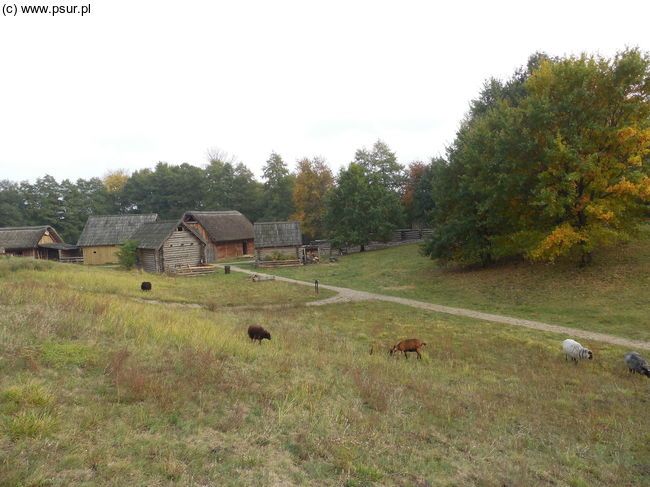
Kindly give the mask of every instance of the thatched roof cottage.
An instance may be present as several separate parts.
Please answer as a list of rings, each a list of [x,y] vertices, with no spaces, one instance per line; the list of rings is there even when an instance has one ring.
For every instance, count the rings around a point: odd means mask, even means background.
[[[78,255],[78,249],[75,245],[66,244],[53,227],[46,225],[40,226],[8,227],[0,228],[0,248],[3,248],[6,255],[23,256],[42,259],[64,260],[67,258],[73,258]]]
[[[202,236],[207,243],[205,261],[208,263],[220,260],[251,254],[255,251],[253,225],[244,215],[237,211],[188,211],[182,216],[182,221]]]
[[[157,214],[140,214],[133,215],[92,216],[88,219],[77,244],[83,251],[84,264],[98,265],[118,262],[116,253],[124,242],[130,239],[140,226],[145,223],[157,221]]]
[[[268,260],[274,257],[281,257],[284,259],[299,259],[299,249],[302,244],[302,237],[299,222],[263,222],[254,224],[256,259],[257,262]]]

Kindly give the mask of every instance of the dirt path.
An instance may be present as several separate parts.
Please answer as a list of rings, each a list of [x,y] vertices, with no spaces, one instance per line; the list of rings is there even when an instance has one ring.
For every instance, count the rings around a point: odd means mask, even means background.
[[[536,321],[476,311],[468,309],[451,307],[405,298],[373,293],[335,286],[320,284],[319,287],[337,292],[337,296],[319,301],[307,302],[306,306],[315,306],[338,303],[370,300],[391,302],[435,312],[467,317],[489,322],[506,324],[555,333],[622,346],[632,349],[641,349],[650,350],[650,342],[628,339],[622,337]],[[313,287],[314,283],[278,276],[273,276],[276,280]],[[266,276],[266,274],[251,271],[234,266],[230,266],[233,271]]]

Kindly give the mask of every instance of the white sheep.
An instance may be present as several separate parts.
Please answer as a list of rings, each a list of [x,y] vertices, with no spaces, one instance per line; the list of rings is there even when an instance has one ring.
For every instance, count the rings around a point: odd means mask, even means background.
[[[576,362],[581,359],[586,359],[593,360],[593,355],[592,351],[584,347],[576,341],[571,339],[565,339],[562,344],[565,355],[566,360],[571,359]]]

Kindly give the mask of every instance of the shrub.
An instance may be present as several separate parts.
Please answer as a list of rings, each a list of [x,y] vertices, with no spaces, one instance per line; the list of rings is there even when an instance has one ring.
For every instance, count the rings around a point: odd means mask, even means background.
[[[120,248],[117,254],[119,265],[128,270],[132,269],[135,265],[137,260],[137,252],[138,242],[134,240],[127,240]]]

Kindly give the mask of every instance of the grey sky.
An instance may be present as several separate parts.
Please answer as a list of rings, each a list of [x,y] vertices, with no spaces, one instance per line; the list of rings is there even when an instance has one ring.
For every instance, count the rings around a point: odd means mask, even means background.
[[[214,1],[82,0],[91,4],[91,14],[84,17],[20,15],[0,19],[0,179],[31,180],[48,173],[59,179],[100,176],[110,169],[152,167],[157,162],[204,164],[209,148],[218,148],[236,156],[258,175],[271,150],[278,152],[292,168],[299,157],[320,155],[336,170],[351,160],[356,149],[383,139],[404,163],[444,153],[473,97],[488,77],[507,77],[537,49],[553,55],[577,54],[584,51],[610,56],[627,45],[650,49],[650,1],[587,2],[553,1],[524,2],[326,1]],[[15,0],[45,5],[46,0]]]

